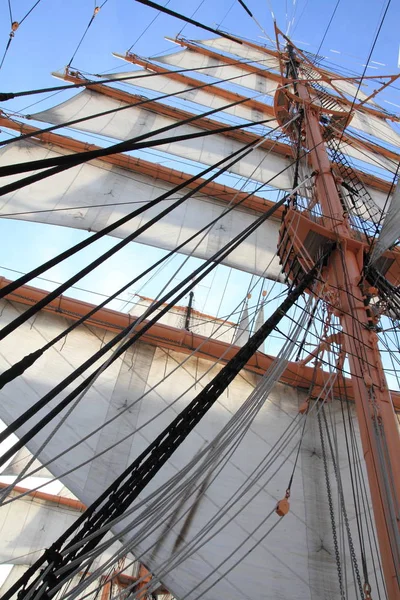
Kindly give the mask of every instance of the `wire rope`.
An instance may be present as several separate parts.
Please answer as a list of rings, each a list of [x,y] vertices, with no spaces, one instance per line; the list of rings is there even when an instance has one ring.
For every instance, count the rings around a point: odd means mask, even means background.
[[[218,35],[241,44],[241,42],[222,31],[217,30],[199,22],[183,15],[182,14],[167,8],[150,0],[134,0],[137,2],[146,6],[159,10],[159,11],[179,19],[195,26],[211,32]]]
[[[109,0],[104,0],[99,6],[95,6],[94,9],[93,13],[85,29],[83,34],[80,39],[75,50],[72,55],[71,58],[68,63],[66,68],[69,69],[71,65],[71,64],[74,59],[90,28],[95,18],[99,12],[104,6],[108,1]]]
[[[16,483],[17,482],[14,482],[14,486]],[[27,467],[28,469],[28,464]]]
[[[257,481],[259,479],[257,476]],[[278,453],[277,456],[279,455]],[[214,443],[215,445],[215,442]]]

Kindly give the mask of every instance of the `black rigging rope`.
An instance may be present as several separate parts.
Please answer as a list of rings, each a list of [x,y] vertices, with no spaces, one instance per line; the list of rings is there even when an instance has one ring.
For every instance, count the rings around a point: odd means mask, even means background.
[[[76,567],[77,558],[84,559],[85,555],[96,547],[105,535],[104,531],[93,537],[92,534],[123,514],[204,416],[281,320],[297,299],[311,286],[318,272],[321,261],[317,262],[275,312],[223,368],[213,379],[148,447],[85,512],[26,572],[10,589],[2,598],[8,600],[19,590],[21,600],[36,589],[47,594],[61,582],[69,577]],[[35,573],[47,560],[50,566],[27,588],[29,581]],[[62,547],[73,534],[76,534],[63,550]],[[55,575],[62,567],[67,567],[61,575]],[[75,561],[74,566],[67,568],[71,561]],[[81,548],[74,548],[78,541]]]
[[[246,199],[252,195],[252,193],[243,197],[239,202],[235,203],[206,225],[188,238],[140,274],[123,286],[110,296],[107,296],[105,300],[73,323],[66,329],[39,349],[34,352],[27,355],[8,369],[4,371],[0,375],[0,390],[8,383],[24,373],[26,369],[33,365],[46,351],[80,325],[89,319],[97,312],[113,300],[118,298],[118,296],[168,259],[197,237],[215,224],[240,205],[244,203]],[[256,191],[258,191],[266,184],[261,184]]]
[[[256,142],[252,141],[248,144],[204,170],[201,175],[206,174],[220,166],[230,158],[235,157],[229,163],[213,174],[208,180],[204,180],[194,188],[185,194],[129,235],[73,276],[60,286],[51,292],[44,298],[15,319],[0,330],[0,340],[8,335],[32,316],[39,310],[47,305],[65,290],[90,272],[154,224],[208,184],[227,170],[238,161],[251,152]],[[159,203],[162,198],[170,196],[171,190],[117,221],[118,226],[130,220],[132,216],[140,214],[155,204]],[[87,240],[82,241],[72,248],[73,253],[88,245],[92,239],[97,239],[105,235],[104,231],[115,229],[116,223],[104,229]],[[0,297],[4,294],[4,290],[16,289],[18,280],[3,288],[0,293]],[[189,182],[185,182],[173,188],[174,192],[186,186]],[[31,271],[39,273],[44,271],[43,265]],[[60,255],[66,257],[70,256],[70,249]],[[28,280],[26,275],[18,279],[20,280]],[[195,176],[188,181],[195,181],[199,176]],[[45,264],[52,264],[53,259]]]
[[[170,291],[151,306],[141,318],[143,326],[140,330],[133,333],[127,341],[123,341],[133,330],[136,324],[136,320],[126,327],[88,359],[77,369],[56,386],[34,405],[19,417],[0,434],[0,443],[51,401],[55,397],[82,374],[86,370],[118,343],[122,342],[107,363],[107,367],[116,360],[136,341],[147,331],[182,298],[221,263],[224,259],[255,231],[264,222],[273,215],[276,210],[287,200],[287,195],[229,242]],[[102,365],[92,373],[72,392],[42,418],[30,431],[25,434],[7,451],[3,455],[0,460],[0,466],[39,431],[91,384],[102,370]],[[143,324],[143,318],[148,316],[160,308],[160,311],[153,318]],[[167,304],[172,297],[173,299]]]
[[[226,33],[223,32],[210,27],[197,21],[183,15],[154,2],[150,0],[135,0],[135,1],[144,5],[158,10],[164,13],[177,18],[195,26],[211,32],[219,36],[224,37],[239,44],[243,43],[239,39],[232,37]]]
[[[33,278],[36,277],[57,264],[106,235],[148,209],[163,201],[180,190],[194,182],[201,177],[205,175],[231,157],[225,157],[225,158],[178,185],[123,217],[94,234],[88,239],[82,241],[38,267],[4,287],[0,292],[0,298],[10,293]],[[255,139],[231,155],[235,156],[242,151],[256,144]]]

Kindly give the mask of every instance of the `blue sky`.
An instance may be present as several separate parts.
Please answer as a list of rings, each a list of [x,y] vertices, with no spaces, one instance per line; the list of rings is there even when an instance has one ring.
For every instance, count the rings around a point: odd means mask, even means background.
[[[51,76],[52,71],[61,70],[69,61],[93,12],[94,0],[42,0],[17,31],[0,74],[0,90],[11,91],[50,86],[60,83]],[[88,73],[96,73],[127,70],[127,65],[111,56],[113,51],[122,53],[131,46],[156,15],[155,11],[132,0],[107,0],[94,21],[73,62],[73,66]],[[320,52],[342,67],[362,72],[385,2],[341,0]],[[26,271],[86,236],[84,232],[2,219],[0,226],[4,246],[0,266],[21,271]],[[281,28],[285,31],[288,21],[294,18],[290,36],[306,50],[317,51],[337,0],[280,0],[248,0],[248,5],[269,36],[273,35],[272,9]],[[195,18],[212,26],[222,23],[222,28],[261,42],[263,34],[235,0],[203,0],[170,0],[168,7],[189,16],[199,7]],[[149,265],[159,257],[159,251],[132,243],[127,249],[83,281],[80,287],[103,293],[113,291],[131,278],[133,268]],[[400,11],[398,3],[392,2],[373,55],[367,74],[398,73],[398,26]],[[173,36],[181,30],[184,24],[169,16],[160,15],[131,50],[143,56],[151,56],[177,48],[164,39],[164,35]],[[213,314],[217,310],[230,270],[220,266],[215,277],[210,277],[196,291],[196,308]],[[24,98],[2,104],[2,108],[27,114],[65,100],[68,96],[64,91],[50,98],[46,95]],[[246,293],[249,277],[236,271],[230,279],[228,296],[223,303],[222,313],[228,312]],[[45,275],[50,279],[60,282],[77,270],[84,259],[80,257],[62,264]],[[7,1],[0,4],[0,43],[6,44],[10,28]],[[13,19],[19,21],[33,5],[33,0],[11,0]],[[197,39],[211,37],[208,33],[187,24],[182,33],[187,37]],[[153,297],[161,284],[159,279],[136,291]],[[400,105],[399,91],[389,90],[383,98]],[[71,294],[95,302],[99,297],[71,290]],[[109,238],[96,247],[105,250],[116,242]],[[97,249],[90,249],[85,256],[89,261],[97,254]],[[16,275],[1,268],[0,273],[11,278]],[[34,282],[41,287],[52,287],[52,283]],[[123,303],[114,303],[113,308],[123,308]],[[177,266],[182,259],[178,257],[173,263]],[[190,264],[197,265],[199,261],[193,260]],[[165,278],[172,272],[166,269]],[[387,104],[386,108],[398,110]]]

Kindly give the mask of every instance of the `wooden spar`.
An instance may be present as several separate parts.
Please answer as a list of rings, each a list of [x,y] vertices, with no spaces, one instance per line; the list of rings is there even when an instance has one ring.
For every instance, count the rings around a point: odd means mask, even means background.
[[[201,335],[181,329],[162,324],[157,322],[142,338],[145,343],[185,354],[193,353],[197,357],[218,362],[223,365],[232,358],[239,348],[216,339],[208,339]],[[289,362],[279,381],[291,386],[309,390],[312,382],[322,390],[330,378],[330,374],[323,370],[305,366],[300,362]],[[131,323],[136,317],[129,314],[102,308],[88,320],[87,324],[115,333],[120,331]],[[62,296],[43,308],[45,312],[63,315],[72,321],[76,321],[91,310],[94,305],[78,300]],[[7,300],[26,305],[33,305],[44,297],[48,292],[24,284],[14,292],[6,296]],[[274,357],[258,351],[248,362],[245,369],[262,376],[273,363]],[[354,394],[352,380],[339,376],[338,380],[333,389],[334,395],[338,397],[345,387],[350,401],[354,401]],[[391,392],[393,403],[396,410],[400,411],[400,393]],[[5,287],[11,281],[1,276],[0,281],[0,288]],[[201,318],[213,318],[193,310],[193,314]],[[174,307],[179,308],[184,312],[187,307]]]
[[[378,334],[371,329],[363,294],[359,286],[363,272],[363,254],[355,251],[348,243],[351,233],[349,224],[344,215],[334,176],[332,172],[320,124],[320,107],[314,105],[306,83],[297,82],[297,90],[305,115],[304,124],[306,144],[313,169],[317,174],[315,181],[315,192],[323,212],[327,217],[324,224],[327,230],[336,237],[337,246],[330,257],[323,276],[327,284],[323,296],[340,319],[344,334],[344,343],[350,367],[357,415],[369,482],[386,587],[390,600],[400,600],[400,583],[398,578],[399,556],[398,538],[400,522],[395,512],[400,500],[400,439],[396,419],[387,385],[378,347]]]
[[[71,498],[48,493],[37,490],[32,490],[19,486],[13,486],[13,493],[24,494],[34,499],[42,500],[54,504],[67,507],[72,509],[83,513],[87,506],[78,500]],[[0,489],[4,489],[9,487],[10,483],[4,483],[0,482]]]

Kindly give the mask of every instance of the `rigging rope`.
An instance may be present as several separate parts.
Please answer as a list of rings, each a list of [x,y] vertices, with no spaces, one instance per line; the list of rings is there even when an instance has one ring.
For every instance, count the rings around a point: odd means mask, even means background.
[[[229,207],[217,217],[211,221],[172,250],[140,274],[123,286],[110,296],[107,296],[105,300],[73,323],[66,329],[33,353],[27,355],[11,367],[0,374],[0,389],[18,376],[22,375],[26,369],[33,365],[43,354],[46,351],[80,325],[113,300],[118,298],[118,296],[150,272],[163,263],[202,233],[206,231],[232,211],[245,202],[254,192],[245,196],[240,200]],[[256,191],[259,191],[265,184],[261,184]]]
[[[237,247],[281,206],[288,199],[284,197],[270,209],[218,251],[209,259],[152,306],[152,312],[161,307],[161,311],[157,314],[119,348],[109,360],[108,365],[113,362],[140,337],[192,288],[221,262],[223,258]],[[13,432],[42,408],[53,398],[91,365],[95,362],[117,343],[124,340],[138,323],[134,322],[125,328],[99,350],[78,369],[71,374],[16,420],[0,434],[0,441],[6,436]],[[30,432],[22,436],[20,440],[14,444],[13,448],[3,454],[0,465],[4,463],[15,451],[21,447],[41,428],[72,401],[79,393],[85,389],[96,376],[98,369],[86,379],[56,407],[51,410]],[[164,303],[176,293],[179,293],[168,305]],[[139,320],[143,321],[151,311],[147,311]],[[188,284],[188,288],[181,289]],[[200,276],[201,271],[204,271]]]
[[[204,4],[205,0],[201,0],[197,7],[193,12],[190,17],[192,19],[201,7]],[[184,23],[184,24],[176,36],[177,37],[179,37],[180,36],[187,25],[187,23]]]
[[[256,140],[250,142],[232,154],[228,157],[224,158],[213,165],[205,169],[198,174],[175,186],[170,190],[162,194],[153,200],[138,208],[99,231],[95,233],[89,238],[80,242],[74,246],[26,274],[8,285],[0,291],[0,298],[14,291],[20,286],[26,283],[62,261],[96,241],[105,235],[107,235],[117,228],[123,225],[151,207],[155,206],[179,191],[190,185],[222,164],[231,157],[237,156],[241,152],[256,145]],[[198,190],[198,186],[188,193],[192,195]],[[200,183],[203,188],[207,180]],[[212,181],[212,177],[208,181]]]
[[[319,53],[327,35],[335,15],[341,0],[337,0],[333,11],[323,36],[316,53],[316,60],[317,60]]]
[[[174,11],[154,2],[150,0],[134,0],[137,2],[144,5],[158,10],[164,13],[177,18],[195,26],[211,32],[219,36],[224,37],[239,44],[243,44],[240,40],[230,36],[228,34],[210,27],[199,22]]]
[[[112,248],[107,251],[73,276],[69,278],[66,282],[51,292],[44,298],[27,310],[13,321],[3,327],[0,331],[0,340],[3,339],[38,311],[60,295],[64,291],[114,254],[149,228],[163,217],[182,204],[189,198],[206,186],[209,182],[214,180],[246,155],[252,152],[255,143],[253,141],[231,154],[229,158],[236,157],[230,163],[221,168],[184,195],[126,237],[119,242]],[[228,158],[223,158],[214,165],[206,169],[202,174],[209,172],[222,165]],[[149,208],[152,202],[148,202],[144,207],[133,212],[139,214]],[[93,238],[90,238],[76,245],[81,246]],[[128,221],[128,217],[123,217],[119,221]],[[275,203],[273,210],[280,204],[281,203]],[[9,284],[7,288],[11,288],[16,286]],[[0,298],[4,293],[4,288],[0,293]],[[184,187],[184,184],[179,184],[179,188]],[[153,203],[158,203],[157,198]]]
[[[10,0],[8,0],[9,13],[11,25],[11,31],[9,35],[9,39],[6,45],[4,53],[2,59],[0,63],[0,70],[2,67],[5,59],[9,49],[12,41],[17,30],[36,7],[40,2],[42,0],[37,0],[31,8],[20,21],[13,21],[12,17],[12,13]]]
[[[129,53],[132,49],[148,30],[155,21],[157,20],[161,13],[161,11],[159,11],[156,15],[145,28],[142,32],[137,38],[128,50]],[[167,0],[166,5],[165,3],[166,8],[169,4],[171,0]]]
[[[337,536],[337,532],[332,495],[331,486],[327,462],[324,437],[321,422],[320,414],[318,412],[318,423],[320,435],[320,441],[322,452],[325,479],[331,523],[332,532],[335,556],[338,574],[340,597],[344,600],[346,597],[343,584],[341,561]]]
[[[88,32],[88,31],[97,15],[103,7],[108,1],[109,0],[104,0],[104,2],[99,6],[95,6],[94,9],[93,13],[83,34],[74,52],[73,53],[71,58],[67,65],[67,70],[71,65],[71,64],[77,53],[82,43]]]
[[[210,382],[174,420],[102,495],[87,510],[20,579],[4,596],[4,600],[9,600],[14,593],[22,587],[21,599],[38,585],[44,591],[53,589],[58,582],[54,572],[62,566],[68,567],[70,560],[78,558],[96,547],[103,535],[95,537],[77,552],[73,550],[69,556],[68,550],[79,540],[84,540],[87,535],[107,523],[113,517],[123,515],[126,510],[196,425],[208,411],[222,393],[233,380],[249,359],[294,303],[314,281],[321,263],[319,262],[304,276],[301,282],[288,296],[277,310]],[[26,590],[25,587],[32,576],[48,559],[49,567]],[[69,542],[62,556],[60,552],[63,544],[84,523],[84,528]],[[47,577],[52,573],[51,579]]]

